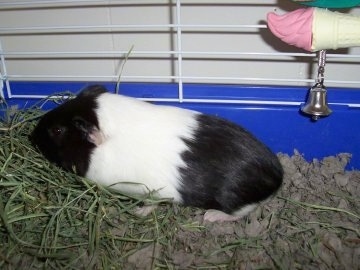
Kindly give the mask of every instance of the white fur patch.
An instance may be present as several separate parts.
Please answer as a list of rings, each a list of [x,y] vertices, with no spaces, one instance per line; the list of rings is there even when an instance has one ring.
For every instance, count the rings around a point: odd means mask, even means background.
[[[255,204],[250,204],[245,206],[238,210],[233,212],[232,215],[236,216],[240,218],[241,218],[247,215],[254,210],[255,210],[255,208],[260,204],[256,203],[253,203]]]
[[[146,206],[138,207],[135,209],[135,214],[142,217],[148,216],[149,214],[155,210],[156,210],[157,206],[158,205],[144,205]]]
[[[181,138],[192,138],[194,131],[197,127],[197,122],[194,118],[197,112],[181,109],[176,107],[155,105],[124,96],[106,93],[99,96],[98,101],[99,105],[96,111],[102,137],[101,142],[94,150],[91,156],[89,168],[86,177],[105,186],[114,185],[111,187],[125,192],[136,193],[144,193],[156,190],[159,197],[174,198],[176,202],[181,202],[180,195],[177,190],[179,183],[179,173],[178,168],[185,165],[180,155],[187,147]],[[134,182],[140,184],[125,184],[113,185],[119,182]]]

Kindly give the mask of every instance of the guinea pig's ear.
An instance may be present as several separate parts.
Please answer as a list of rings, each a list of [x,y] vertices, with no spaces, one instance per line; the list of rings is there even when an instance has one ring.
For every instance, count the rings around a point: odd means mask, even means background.
[[[101,144],[104,140],[104,135],[100,132],[99,128],[90,122],[79,116],[75,116],[72,120],[72,123],[75,128],[82,132],[82,133],[87,140],[88,141],[93,144],[97,146]]]
[[[88,97],[99,96],[99,95],[107,92],[107,90],[104,86],[100,85],[91,85],[82,90],[78,95],[78,97]]]

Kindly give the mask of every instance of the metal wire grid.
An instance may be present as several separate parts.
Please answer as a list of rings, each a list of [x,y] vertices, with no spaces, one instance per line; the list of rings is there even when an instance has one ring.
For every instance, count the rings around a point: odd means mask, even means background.
[[[4,97],[3,89],[5,83],[8,98],[25,97],[11,93],[11,80],[34,80],[38,79],[52,80],[65,79],[70,80],[77,79],[90,80],[99,79],[111,81],[117,81],[118,74],[100,75],[95,78],[91,75],[26,75],[7,72],[7,58],[16,59],[26,59],[30,61],[40,58],[45,59],[57,59],[72,58],[81,59],[111,57],[119,57],[119,55],[125,55],[129,52],[124,50],[82,51],[5,51],[1,44],[1,35],[28,35],[39,34],[44,35],[84,33],[92,34],[105,33],[121,30],[139,30],[148,31],[156,29],[173,29],[176,35],[176,50],[131,50],[131,57],[171,55],[176,59],[177,67],[177,74],[164,76],[160,75],[138,75],[122,75],[122,79],[139,81],[146,79],[157,81],[170,80],[176,81],[178,85],[178,102],[189,101],[183,98],[183,83],[189,81],[203,82],[208,81],[212,82],[225,81],[229,83],[250,82],[258,83],[262,82],[275,85],[279,83],[297,83],[310,84],[314,82],[314,78],[301,79],[297,78],[282,78],[215,76],[191,76],[183,74],[183,57],[199,57],[205,59],[209,57],[243,57],[251,59],[292,59],[301,57],[313,59],[317,56],[313,53],[289,52],[247,52],[241,51],[237,52],[221,51],[196,51],[182,50],[182,31],[192,29],[209,29],[221,31],[225,29],[231,30],[248,29],[267,29],[266,24],[182,24],[181,11],[184,0],[176,0],[173,4],[176,10],[175,23],[163,24],[110,24],[51,26],[0,27],[0,94]],[[48,1],[0,2],[0,9],[10,9],[8,10],[69,7],[76,6],[104,6],[120,5],[122,1],[70,0],[58,0]],[[360,54],[350,54],[332,53],[327,55],[328,59],[338,59],[345,62],[360,64]],[[360,80],[336,80],[326,79],[327,84],[338,84],[344,86],[356,87],[360,86]],[[26,95],[30,98],[39,98],[43,97],[40,92],[39,95]],[[210,102],[228,102],[225,100],[213,100]],[[285,102],[291,105],[298,105],[298,102]],[[204,102],[204,100],[191,100],[193,102]],[[261,103],[261,101],[249,101],[253,103]],[[238,101],[243,103],[246,101]]]

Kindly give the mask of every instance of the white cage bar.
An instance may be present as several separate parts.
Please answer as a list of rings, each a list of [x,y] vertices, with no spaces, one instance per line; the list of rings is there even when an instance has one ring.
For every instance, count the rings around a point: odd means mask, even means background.
[[[183,6],[198,6],[202,7],[203,3],[182,0],[170,1],[154,1],[150,4],[146,1],[87,1],[55,1],[0,1],[0,14],[21,14],[59,9],[80,12],[82,7],[93,10],[104,9],[110,17],[113,8],[120,8],[125,4],[134,7],[163,7],[175,10],[174,21],[169,23],[110,23],[106,24],[94,23],[89,25],[83,24],[56,25],[49,19],[49,25],[35,25],[18,26],[18,21],[10,22],[0,27],[1,80],[6,83],[9,97],[25,97],[11,94],[11,80],[93,80],[116,81],[118,77],[116,72],[95,75],[91,73],[77,74],[72,71],[47,74],[39,72],[22,72],[16,69],[17,63],[24,63],[28,66],[36,61],[42,61],[55,66],[58,62],[69,61],[78,62],[85,61],[85,65],[91,61],[107,61],[112,62],[123,60],[128,51],[115,49],[116,42],[113,41],[113,49],[102,49],[90,50],[86,48],[76,48],[67,50],[54,48],[34,50],[34,46],[21,46],[14,41],[30,39],[32,43],[36,45],[36,39],[46,40],[47,37],[54,38],[73,38],[79,35],[90,35],[97,36],[110,35],[110,39],[114,40],[114,35],[120,35],[124,32],[135,36],[137,32],[163,32],[174,37],[174,47],[167,50],[160,49],[135,49],[130,52],[129,63],[135,58],[139,61],[148,62],[154,59],[172,62],[175,70],[172,74],[163,74],[154,72],[147,74],[140,70],[135,74],[124,74],[120,77],[127,81],[135,81],[176,82],[179,87],[179,102],[186,101],[183,96],[183,83],[193,82],[198,83],[233,83],[279,85],[291,85],[310,86],[314,81],[314,72],[308,76],[302,76],[305,72],[301,69],[298,74],[283,76],[276,72],[276,68],[267,68],[269,72],[258,75],[259,70],[255,70],[251,76],[244,76],[235,72],[231,74],[207,75],[188,72],[186,62],[233,61],[233,66],[237,66],[239,62],[244,61],[247,69],[246,63],[253,61],[261,64],[261,60],[267,61],[268,67],[279,62],[286,64],[293,63],[301,59],[308,68],[316,63],[316,55],[312,53],[305,53],[298,50],[282,52],[268,49],[269,45],[265,43],[263,51],[228,50],[226,45],[224,49],[210,50],[206,48],[202,50],[188,49],[184,45],[184,35],[193,32],[205,35],[212,33],[237,36],[244,32],[259,36],[259,31],[268,31],[265,23],[253,24],[252,21],[234,24],[224,23],[184,23],[182,10]],[[328,76],[325,71],[327,85],[360,88],[360,83],[358,79],[360,59],[360,50],[351,50],[332,52],[327,55],[328,63],[327,68],[332,65],[345,65],[349,68],[340,76]],[[242,9],[242,5],[251,6],[256,1],[225,1],[225,7]],[[276,7],[276,1],[266,3],[269,12]],[[207,8],[214,4],[215,8],[223,7],[214,1],[208,1]],[[26,96],[30,98],[43,96],[39,94]],[[15,44],[15,50],[8,44]],[[217,102],[227,102],[222,99]],[[265,14],[258,18],[264,18]],[[331,74],[337,74],[336,70]],[[360,13],[358,8],[355,12]],[[82,63],[76,64],[81,67]]]

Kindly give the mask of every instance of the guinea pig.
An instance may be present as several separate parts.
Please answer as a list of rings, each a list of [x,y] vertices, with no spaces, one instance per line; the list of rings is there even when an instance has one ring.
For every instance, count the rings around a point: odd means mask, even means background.
[[[101,85],[93,85],[86,88],[75,98],[67,101],[44,115],[31,134],[31,141],[48,160],[69,171],[73,171],[101,185],[132,194],[140,194],[152,191],[160,198],[172,198],[176,203],[207,209],[204,219],[211,221],[222,220],[235,220],[245,215],[252,210],[261,202],[276,192],[282,183],[283,169],[276,155],[266,146],[245,129],[227,120],[214,116],[172,106],[156,105],[133,98],[110,93]]]

